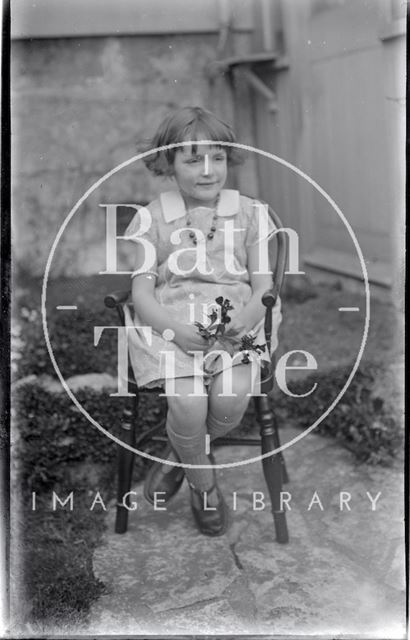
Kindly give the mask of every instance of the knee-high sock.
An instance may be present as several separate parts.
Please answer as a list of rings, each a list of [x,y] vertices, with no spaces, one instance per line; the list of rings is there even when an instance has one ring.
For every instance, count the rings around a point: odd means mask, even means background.
[[[208,456],[205,452],[205,427],[200,431],[188,436],[176,433],[170,420],[167,421],[166,429],[172,446],[178,455],[182,463],[196,465],[209,465],[210,461]],[[197,490],[204,491],[209,490],[212,486],[214,482],[214,475],[212,469],[185,468],[184,471],[189,483],[191,483]]]

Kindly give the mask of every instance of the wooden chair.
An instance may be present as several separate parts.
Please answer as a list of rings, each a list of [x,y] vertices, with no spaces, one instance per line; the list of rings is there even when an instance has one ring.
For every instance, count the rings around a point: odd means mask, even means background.
[[[261,453],[265,454],[278,448],[280,444],[276,417],[272,409],[269,395],[251,398],[255,402],[256,417],[260,427],[260,438],[234,437],[227,436],[213,441],[213,445],[249,445],[261,447]],[[288,532],[285,512],[280,507],[280,495],[283,483],[289,482],[282,452],[262,458],[263,471],[270,497],[277,543],[288,543]],[[277,232],[269,242],[270,265],[273,273],[272,286],[262,297],[262,301],[266,308],[265,321],[265,334],[267,347],[270,352],[272,327],[272,309],[275,304],[281,291],[287,255],[287,245],[286,234]],[[131,447],[141,450],[149,441],[167,441],[166,437],[158,435],[162,425],[152,428],[141,436],[137,437],[139,393],[163,393],[163,389],[139,389],[130,365],[129,370],[129,391],[135,394],[133,401],[133,414],[132,421],[121,425],[121,440]],[[125,533],[128,525],[128,510],[122,501],[122,497],[131,490],[132,473],[135,454],[127,448],[118,446],[118,470],[117,507],[115,533]],[[121,290],[109,293],[104,300],[105,306],[117,310],[121,325],[125,324],[124,306],[129,300],[130,290]],[[266,394],[273,391],[275,358],[270,364],[266,363],[261,372],[261,392]],[[269,216],[278,230],[284,227],[275,212],[268,206]],[[129,500],[124,503],[129,506]]]

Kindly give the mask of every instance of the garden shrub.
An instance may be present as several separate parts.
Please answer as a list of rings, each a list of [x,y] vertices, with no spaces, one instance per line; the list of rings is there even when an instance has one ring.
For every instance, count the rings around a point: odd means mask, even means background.
[[[22,482],[30,491],[42,491],[61,485],[82,488],[99,487],[111,482],[115,476],[117,445],[89,423],[65,392],[51,393],[38,382],[22,384],[15,395],[16,422],[18,434],[17,454]],[[374,464],[389,464],[402,445],[403,436],[400,416],[382,396],[373,394],[373,390],[382,373],[379,364],[363,363],[358,369],[343,397],[329,415],[316,429],[316,433],[335,438],[352,451],[358,461]],[[308,428],[327,409],[345,384],[351,367],[320,374],[316,372],[302,381],[294,381],[289,385],[294,393],[303,393],[316,381],[317,387],[313,395],[305,398],[292,399],[276,391],[273,406],[282,416],[281,424],[286,425],[286,420],[295,421],[300,428]],[[78,400],[95,420],[110,432],[119,436],[121,423],[130,421],[132,414],[132,398],[111,398],[108,390],[97,391],[86,387],[76,393]],[[166,401],[153,394],[141,394],[138,423],[138,435],[159,424],[165,425]],[[141,480],[150,462],[137,455],[135,459],[135,478]],[[245,435],[254,427],[254,415],[251,408],[238,431]],[[149,451],[159,453],[164,445],[157,442]]]
[[[389,465],[403,444],[402,418],[399,410],[390,403],[387,398],[373,393],[376,387],[380,388],[379,381],[387,372],[381,363],[365,362],[360,365],[341,400],[326,418],[316,427],[315,432],[325,436],[334,437],[352,452],[358,461],[373,464]],[[312,395],[296,399],[287,397],[283,394],[275,393],[275,405],[286,417],[297,421],[298,427],[307,428],[313,424],[335,399],[347,380],[352,368],[352,366],[321,373],[316,372],[299,381],[289,382],[289,387],[294,394],[303,394],[317,382],[317,387]]]
[[[117,444],[103,434],[87,420],[63,390],[59,393],[53,393],[47,390],[38,382],[29,382],[18,387],[14,395],[15,419],[17,438],[17,450],[14,455],[18,458],[19,475],[24,487],[32,491],[44,491],[51,487],[64,484],[73,488],[87,488],[112,481],[115,474],[115,463],[117,452]],[[132,398],[110,397],[109,390],[96,391],[85,387],[76,393],[77,399],[90,415],[114,436],[120,436],[120,427],[123,422],[129,422],[132,415]],[[141,394],[139,410],[138,435],[165,420],[164,402],[156,397]],[[140,456],[136,456],[136,476],[140,477],[147,463]],[[161,449],[162,444],[158,443],[155,450]]]
[[[29,384],[18,390],[14,406],[17,412],[16,424],[20,439],[19,454],[21,474],[26,486],[38,491],[57,483],[74,481],[82,486],[89,486],[115,476],[116,445],[87,421],[64,392],[51,394],[39,384]],[[344,396],[332,412],[316,429],[316,433],[334,437],[351,450],[360,462],[388,464],[402,443],[401,417],[384,398],[372,392],[384,374],[382,365],[368,362],[361,364]],[[85,296],[88,307],[79,306],[74,327],[71,316],[51,310],[48,316],[49,334],[56,359],[65,378],[78,374],[107,373],[117,376],[117,337],[114,331],[104,331],[97,347],[93,347],[95,326],[118,324],[116,313],[102,307],[103,293],[90,282]],[[276,390],[274,398],[275,406],[285,417],[282,422],[296,420],[301,428],[309,426],[326,410],[342,388],[350,372],[351,367],[339,367],[323,373],[316,372],[300,381],[293,381],[290,385],[295,394],[304,392],[316,381],[318,385],[313,395],[305,398],[291,399]],[[18,372],[20,376],[48,374],[55,377],[55,372],[46,347],[39,312],[29,307],[29,300],[22,299],[20,317],[22,345],[19,349]],[[108,393],[89,389],[83,389],[77,393],[78,399],[91,415],[110,431],[118,435],[120,423],[130,420],[131,400],[127,398],[111,398]],[[160,421],[165,422],[165,402],[154,395],[141,394],[139,428],[143,432]],[[302,286],[287,287],[284,293],[292,300],[301,291],[304,297],[317,295],[314,287],[308,287],[304,281]],[[246,435],[255,425],[251,407],[237,431]],[[149,462],[136,455],[135,476],[141,478]],[[162,445],[153,445],[157,452]]]
[[[64,377],[69,377],[77,374],[98,373],[109,373],[115,376],[117,365],[117,336],[114,330],[104,330],[98,345],[94,347],[94,326],[114,326],[118,324],[116,314],[105,308],[93,311],[79,308],[76,313],[74,326],[73,318],[69,315],[50,313],[47,320],[49,336],[54,355]],[[46,346],[43,330],[38,313],[34,321],[24,316],[21,321],[21,336],[24,342],[24,347],[21,351],[18,364],[18,368],[20,377],[32,374],[56,376],[55,371]]]

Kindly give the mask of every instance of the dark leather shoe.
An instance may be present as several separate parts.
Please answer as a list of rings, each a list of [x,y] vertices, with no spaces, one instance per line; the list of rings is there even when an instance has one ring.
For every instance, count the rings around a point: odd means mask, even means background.
[[[159,505],[169,502],[174,495],[178,492],[183,482],[185,474],[182,467],[175,466],[169,470],[169,466],[161,462],[154,462],[152,466],[149,470],[144,483],[144,496],[149,503],[154,504],[154,494],[157,493],[157,500]],[[172,450],[169,445],[164,453],[164,459],[168,458]],[[173,452],[176,458],[176,454]]]
[[[191,507],[193,515],[199,531],[205,535],[212,536],[221,536],[226,532],[228,524],[228,518],[227,505],[216,483],[207,491],[200,491],[190,484],[191,498]],[[218,500],[216,507],[209,505],[208,497],[217,492]]]

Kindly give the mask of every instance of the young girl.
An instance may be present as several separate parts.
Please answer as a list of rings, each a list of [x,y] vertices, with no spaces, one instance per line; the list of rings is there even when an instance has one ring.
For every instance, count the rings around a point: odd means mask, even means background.
[[[138,386],[164,386],[167,392],[168,410],[166,428],[171,446],[166,457],[168,462],[177,461],[189,466],[181,467],[166,463],[154,463],[146,480],[144,493],[149,502],[162,505],[176,493],[186,475],[191,491],[191,507],[199,530],[206,535],[222,535],[228,526],[226,505],[216,482],[212,456],[207,455],[207,441],[223,436],[239,424],[247,407],[255,376],[255,364],[245,363],[238,351],[241,336],[251,333],[257,336],[257,344],[265,343],[263,331],[265,309],[260,298],[272,285],[269,269],[260,267],[268,264],[268,238],[274,228],[265,209],[259,203],[232,190],[224,189],[228,167],[241,161],[237,148],[229,145],[236,141],[232,128],[211,113],[199,107],[185,107],[167,117],[151,141],[151,149],[182,142],[186,145],[153,153],[144,160],[147,168],[158,176],[172,176],[177,189],[166,192],[136,214],[125,235],[136,240],[137,267],[132,286],[135,332],[130,332],[130,356]],[[216,298],[230,301],[230,321],[225,334],[232,342],[239,357],[225,358],[226,342],[213,344],[200,333],[194,322],[205,323]],[[277,304],[273,311],[273,350],[276,346],[276,330],[280,321],[280,310]],[[156,248],[149,268],[145,270],[147,246]],[[223,382],[228,370],[232,387],[227,393]],[[203,368],[198,367],[198,358],[192,352],[201,352],[205,359]],[[196,143],[201,140],[216,142],[208,145]],[[142,327],[152,328],[150,337]]]

